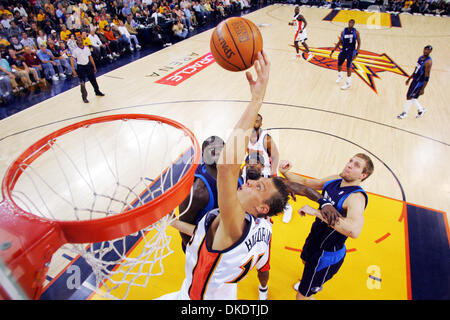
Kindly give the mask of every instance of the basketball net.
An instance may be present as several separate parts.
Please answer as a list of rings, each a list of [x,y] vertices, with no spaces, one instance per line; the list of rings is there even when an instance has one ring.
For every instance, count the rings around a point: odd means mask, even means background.
[[[158,201],[158,197],[167,192],[177,184],[194,164],[195,153],[192,140],[185,131],[163,122],[138,119],[120,119],[112,121],[86,125],[76,130],[49,140],[24,159],[19,166],[20,175],[11,186],[11,195],[15,204],[25,211],[46,219],[61,221],[100,221],[105,218],[120,215],[127,215],[129,211],[153,201]],[[166,234],[167,227],[176,217],[174,212],[178,210],[172,206],[164,217],[143,229],[122,237],[94,243],[67,243],[59,250],[69,250],[85,259],[90,266],[95,277],[95,287],[90,288],[103,297],[113,299],[126,299],[133,286],[147,287],[151,277],[164,274],[163,260],[174,252],[170,247],[171,237]],[[121,228],[120,224],[111,228]]]

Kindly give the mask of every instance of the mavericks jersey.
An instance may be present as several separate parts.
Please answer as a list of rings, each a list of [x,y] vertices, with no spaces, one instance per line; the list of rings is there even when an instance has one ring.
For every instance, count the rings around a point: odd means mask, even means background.
[[[206,214],[197,226],[195,231],[186,249],[186,260],[185,271],[186,277],[182,285],[181,294],[184,299],[199,300],[207,299],[215,300],[219,299],[226,300],[232,300],[237,299],[237,283],[244,278],[245,278],[249,271],[255,267],[259,270],[264,268],[269,260],[269,251],[272,232],[272,224],[268,219],[260,218],[256,218],[246,212],[245,217],[247,225],[243,234],[240,240],[230,247],[221,251],[211,249],[208,245],[206,240],[208,231],[212,223],[219,213],[219,209],[214,209]]]
[[[345,51],[354,51],[356,47],[357,36],[356,35],[356,30],[354,27],[351,31],[347,28],[345,28],[342,34],[341,40],[342,44],[342,50]]]
[[[197,168],[195,174],[195,178],[201,179],[204,183],[208,191],[209,195],[209,199],[208,203],[205,208],[202,209],[199,213],[196,220],[196,225],[204,215],[211,210],[218,207],[217,180],[207,172],[206,165],[203,161]]]
[[[424,67],[425,63],[429,60],[431,60],[431,56],[424,59],[424,57],[422,56],[418,59],[415,70],[413,74],[413,80],[417,81],[422,82],[424,81],[425,73]]]
[[[310,234],[309,234],[304,247],[305,255],[309,255],[316,251],[323,250],[335,252],[343,248],[347,237],[334,229],[329,227],[327,223],[318,218],[317,217],[312,226]],[[332,204],[341,215],[345,217],[346,215],[342,207],[345,200],[350,194],[357,192],[362,192],[366,199],[366,207],[368,202],[368,197],[364,190],[359,186],[353,186],[339,187],[343,179],[338,179],[334,180],[331,180],[325,183],[322,192],[322,196],[332,202]]]

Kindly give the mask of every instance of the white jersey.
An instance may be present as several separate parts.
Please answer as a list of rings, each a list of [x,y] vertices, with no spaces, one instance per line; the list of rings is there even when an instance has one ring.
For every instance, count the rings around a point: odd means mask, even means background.
[[[306,40],[307,38],[307,34],[305,28],[305,24],[303,21],[299,21],[298,18],[300,15],[300,13],[297,14],[293,16],[293,23],[295,31],[294,41],[298,41],[302,42]]]
[[[268,153],[264,145],[264,141],[267,135],[268,135],[267,131],[263,130],[262,129],[259,137],[258,140],[252,142],[252,136],[251,136],[247,147],[248,149],[248,154],[253,153],[251,152],[256,152],[263,156],[264,162],[264,168],[261,174],[265,177],[269,177],[271,173],[271,161]]]
[[[178,299],[205,300],[233,300],[237,299],[237,283],[245,277],[252,268],[256,267],[260,271],[266,270],[269,260],[272,225],[269,219],[254,217],[246,212],[245,218],[247,222],[247,226],[240,240],[227,249],[220,251],[211,249],[206,242],[206,235],[212,223],[219,213],[219,209],[212,209],[200,221],[186,249],[185,279],[181,290],[178,294]]]

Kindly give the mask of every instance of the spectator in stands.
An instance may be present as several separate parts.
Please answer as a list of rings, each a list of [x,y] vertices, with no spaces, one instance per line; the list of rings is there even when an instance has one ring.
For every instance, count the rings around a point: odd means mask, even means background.
[[[40,8],[37,15],[37,23],[40,28],[42,28],[44,25],[45,20],[47,19],[47,15],[45,14],[44,9]]]
[[[175,23],[173,24],[172,29],[173,32],[176,37],[180,40],[181,40],[185,39],[188,33],[188,32],[187,28],[185,28],[181,21],[180,17],[175,18],[177,19]]]
[[[38,47],[39,49],[42,45],[46,46],[47,42],[47,35],[45,34],[44,33],[42,29],[41,29],[39,30],[38,31],[38,35],[36,39]]]
[[[58,42],[56,42],[52,39],[50,37],[47,41],[47,48],[51,53],[53,56],[55,61],[59,62],[63,71],[63,74],[68,75],[72,75],[72,69],[70,63],[70,61],[68,57],[63,55],[59,46]]]
[[[67,46],[70,52],[72,52],[75,48],[76,50],[77,45],[76,43],[75,36],[76,35],[72,34],[69,36],[69,40],[66,41]]]
[[[108,52],[106,45],[102,43],[102,42],[96,33],[95,29],[92,29],[89,34],[88,37],[90,40],[92,48],[91,52],[95,61],[99,62],[104,60],[108,57],[110,60],[114,60],[113,59],[112,55]]]
[[[122,37],[128,45],[130,50],[133,51],[134,51],[132,43],[133,42],[136,49],[136,50],[140,50],[142,48],[141,47],[138,40],[136,35],[134,34],[130,34],[128,30],[125,26],[122,20],[119,20],[119,24],[118,29]]]
[[[28,35],[31,30],[31,25],[28,20],[28,17],[23,16],[20,22],[17,23],[24,32],[27,32]]]
[[[16,76],[15,75],[12,71],[12,69],[8,61],[0,54],[0,76],[2,76],[9,77],[10,85],[11,83],[12,91],[13,93],[17,93],[20,89],[16,80]]]
[[[102,31],[99,30],[101,29],[97,29],[95,32],[98,37],[102,43],[103,44],[104,44],[107,50],[108,54],[110,54],[113,58],[117,58],[121,56],[119,54],[115,52],[110,48],[109,41],[105,36]]]
[[[41,80],[37,73],[35,69],[28,67],[21,57],[17,56],[15,49],[9,48],[9,58],[7,59],[12,70],[21,81],[25,89],[27,89],[31,86],[34,85]],[[33,80],[29,79],[32,74]]]
[[[110,48],[112,52],[116,53],[116,55],[120,55],[121,54],[123,49],[121,44],[119,40],[121,38],[115,35],[109,24],[104,26],[103,34],[108,41],[109,48]]]
[[[44,70],[45,77],[48,79],[52,79],[54,81],[58,81],[60,78],[65,79],[66,77],[64,73],[64,71],[59,61],[55,59],[55,58],[51,52],[47,49],[46,45],[42,44],[37,52],[37,55],[41,61],[41,64]],[[55,71],[55,67],[56,67],[59,73],[59,78]]]
[[[61,2],[58,2],[56,12],[55,10],[55,14],[58,20],[59,25],[67,23],[66,22],[66,18],[65,14],[66,10],[63,6]]]
[[[58,42],[62,39],[60,39],[59,34],[56,30],[51,30],[50,36],[47,38],[54,40],[55,43],[60,43]]]
[[[22,32],[21,37],[22,35],[22,40],[21,38],[20,42],[24,47],[28,46],[29,47],[34,51],[37,51],[36,41],[35,43],[34,39],[33,39],[28,36],[27,32]]]
[[[8,35],[11,39],[11,37],[18,37],[16,38],[20,39],[21,34],[23,31],[16,23],[13,19],[11,22],[10,20],[10,27],[8,31]]]
[[[43,74],[43,68],[40,60],[36,53],[37,52],[32,51],[31,47],[25,46],[24,48],[24,52],[22,56],[23,59],[27,66],[34,69],[38,72],[39,76]]]
[[[123,2],[123,7],[121,11],[122,18],[125,19],[126,19],[127,16],[132,15],[132,12],[130,7],[129,6],[128,2],[123,1],[125,2]]]
[[[66,25],[65,24],[61,24],[60,39],[64,41],[65,41],[69,40],[70,36],[73,33],[69,30],[68,30]]]
[[[11,47],[15,49],[16,50],[18,54],[22,54],[24,50],[24,47],[22,43],[20,42],[19,41],[18,37],[14,36],[10,38],[10,43]]]

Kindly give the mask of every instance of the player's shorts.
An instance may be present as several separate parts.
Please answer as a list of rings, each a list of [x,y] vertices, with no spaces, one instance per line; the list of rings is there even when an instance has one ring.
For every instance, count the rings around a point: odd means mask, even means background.
[[[354,50],[341,50],[338,56],[338,65],[340,66],[345,62],[343,61],[347,60],[347,68],[350,68],[352,64],[353,59],[356,53],[356,51]]]
[[[297,42],[297,41],[302,43],[303,42],[307,40],[307,35],[306,30],[301,31],[303,32],[296,32],[295,36],[294,37],[294,41]]]
[[[423,87],[424,83],[423,81],[413,80],[410,85],[407,92],[407,100],[413,99],[417,99],[420,95],[420,93]]]
[[[308,297],[320,291],[324,283],[332,278],[338,271],[342,265],[346,254],[346,248],[344,245],[343,248],[337,251],[333,252],[322,250],[317,251],[309,255],[309,257],[305,258],[302,251],[302,258],[305,262],[303,273],[298,290],[303,296]]]

